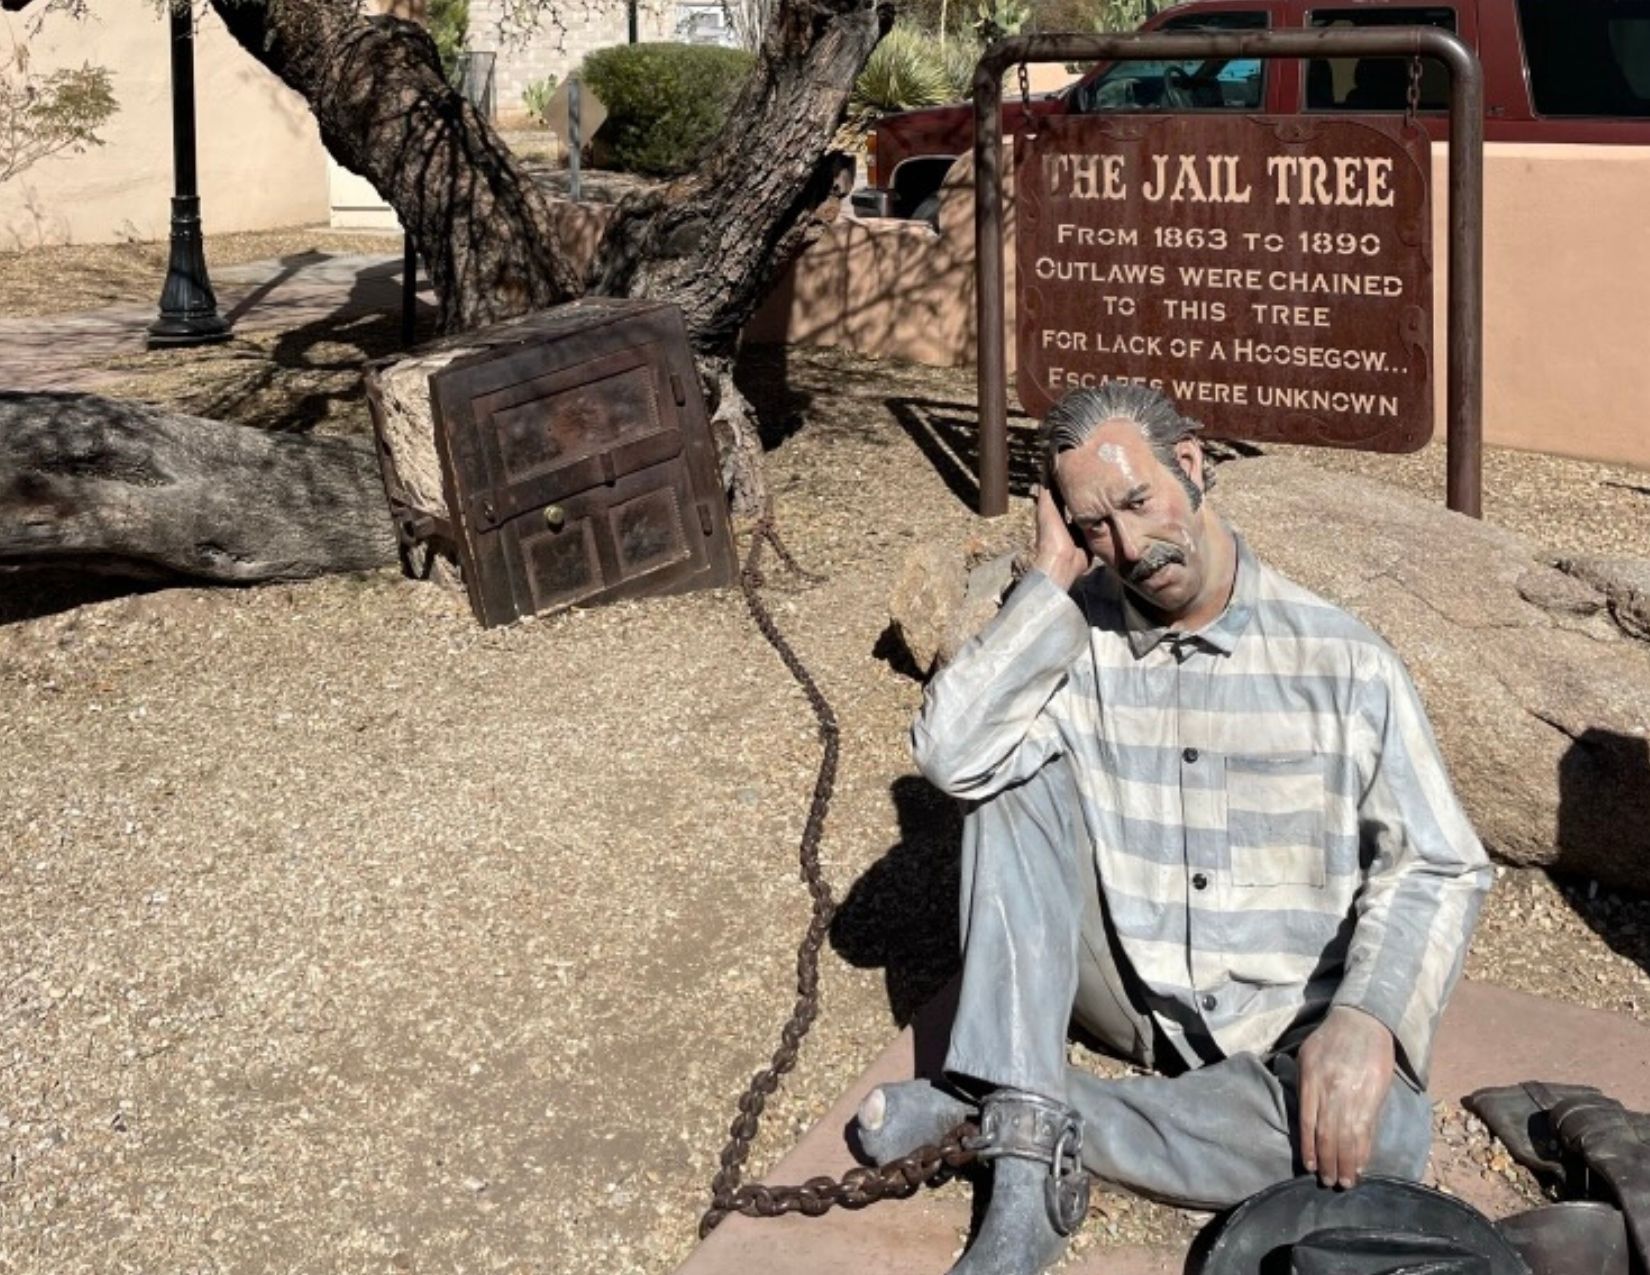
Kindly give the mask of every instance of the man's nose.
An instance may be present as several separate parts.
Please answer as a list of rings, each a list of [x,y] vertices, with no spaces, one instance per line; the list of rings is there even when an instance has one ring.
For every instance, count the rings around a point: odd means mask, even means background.
[[[1134,563],[1138,557],[1139,543],[1123,518],[1115,516],[1112,520],[1112,533],[1116,553],[1120,562],[1126,565]]]

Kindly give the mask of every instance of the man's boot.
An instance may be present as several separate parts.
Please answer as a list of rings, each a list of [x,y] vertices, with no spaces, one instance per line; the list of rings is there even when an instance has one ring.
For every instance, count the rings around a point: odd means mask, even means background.
[[[1069,1237],[1086,1216],[1090,1179],[1081,1166],[1081,1124],[1076,1112],[1062,1104],[1029,1092],[998,1089],[982,1103],[979,1135],[968,1144],[992,1169],[991,1200],[974,1241],[952,1271],[952,1275],[1037,1275],[1059,1257]]]

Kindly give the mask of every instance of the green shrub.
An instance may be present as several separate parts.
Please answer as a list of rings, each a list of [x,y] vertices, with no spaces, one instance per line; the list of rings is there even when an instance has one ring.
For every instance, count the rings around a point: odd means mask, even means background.
[[[850,96],[849,111],[851,116],[863,121],[885,114],[935,105],[954,100],[963,95],[955,91],[937,39],[911,27],[897,24],[887,32],[868,58]]]
[[[614,46],[587,56],[580,74],[608,112],[597,137],[619,169],[655,176],[675,176],[690,170],[723,127],[731,106],[756,59],[747,51],[713,46],[665,43]]]
[[[436,45],[445,76],[449,82],[456,85],[458,57],[463,52],[467,36],[468,0],[430,0],[427,15],[428,29]]]
[[[547,111],[557,88],[558,80],[554,74],[548,74],[543,79],[529,83],[523,91],[522,98],[525,109],[542,125],[548,125]]]

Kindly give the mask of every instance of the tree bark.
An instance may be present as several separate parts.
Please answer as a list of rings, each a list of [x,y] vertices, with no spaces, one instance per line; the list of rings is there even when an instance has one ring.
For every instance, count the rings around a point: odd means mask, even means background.
[[[363,16],[354,0],[213,0],[215,10],[245,50],[303,97],[318,121],[323,142],[340,163],[366,177],[397,213],[414,240],[438,297],[440,330],[454,331],[483,325],[576,297],[583,289],[578,273],[557,251],[547,199],[489,124],[443,77],[434,42],[420,25],[391,16]]]
[[[374,451],[350,440],[273,432],[172,413],[88,394],[0,392],[0,567],[68,567],[150,579],[187,578],[237,585],[375,568],[396,562],[396,547]]]
[[[411,21],[361,14],[356,0],[211,0],[236,41],[308,102],[332,156],[369,180],[409,228],[439,298],[439,328],[447,333],[481,327],[594,292],[675,302],[683,311],[723,454],[736,513],[761,513],[766,501],[754,415],[728,374],[739,334],[773,280],[836,213],[846,169],[830,148],[856,75],[893,17],[890,0],[780,0],[770,19],[758,61],[713,152],[694,174],[621,204],[584,276],[560,249],[548,200],[489,124],[444,78],[429,33]],[[0,403],[0,566],[73,562],[91,569],[239,582],[298,577],[393,561],[393,540],[372,452],[339,441],[269,434],[85,396],[5,394]]]
[[[622,202],[605,232],[592,273],[592,289],[605,294],[666,299],[682,307],[690,336],[700,356],[727,356],[773,280],[835,217],[852,168],[831,147],[856,76],[893,18],[887,0],[782,0],[773,13],[756,65],[715,148],[697,171],[663,188],[641,192]]]
[[[212,0],[229,30],[248,52],[304,98],[319,121],[323,140],[338,161],[367,177],[410,229],[440,300],[443,332],[480,326],[591,292],[667,300],[681,306],[696,352],[713,357],[731,355],[741,328],[775,278],[834,215],[843,190],[843,161],[830,149],[856,75],[893,18],[891,0],[785,0],[775,7],[755,67],[716,146],[694,174],[624,201],[608,227],[586,281],[558,249],[545,197],[488,123],[442,77],[433,42],[418,25],[388,16],[362,16],[352,0]]]

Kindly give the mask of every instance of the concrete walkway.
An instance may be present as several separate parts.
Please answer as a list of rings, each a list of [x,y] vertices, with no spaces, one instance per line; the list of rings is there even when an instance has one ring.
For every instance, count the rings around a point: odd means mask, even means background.
[[[401,313],[401,257],[363,254],[330,255],[316,252],[220,268],[211,274],[220,314],[231,321],[237,334],[287,330],[362,313]],[[156,318],[156,305],[110,307],[66,316],[0,319],[0,388],[14,390],[94,390],[123,378],[125,371],[108,366],[117,357],[143,353],[146,328]],[[420,301],[431,304],[434,296],[427,283],[420,283]]]
[[[1650,1030],[1623,1016],[1545,1000],[1487,984],[1463,982],[1449,1008],[1436,1045],[1431,1090],[1434,1097],[1453,1102],[1477,1088],[1531,1079],[1594,1084],[1632,1109],[1650,1109]],[[784,1271],[788,1275],[840,1275],[844,1272],[898,1271],[916,1275],[939,1275],[947,1269],[968,1221],[966,1204],[953,1192],[946,1199],[926,1190],[907,1200],[882,1203],[858,1212],[834,1211],[819,1218],[727,1219],[678,1269],[678,1275],[744,1275],[756,1271]],[[774,1183],[800,1183],[816,1175],[838,1176],[855,1164],[843,1135],[860,1101],[874,1085],[932,1072],[948,1030],[948,1007],[934,1006],[903,1032],[769,1176]],[[1456,1151],[1436,1145],[1431,1180],[1494,1217],[1524,1207],[1508,1186]],[[1066,1275],[1179,1275],[1188,1256],[1183,1249],[1099,1245],[1060,1269]]]

